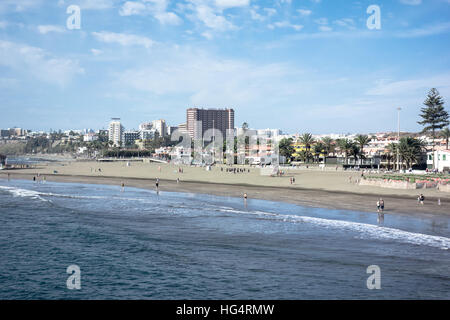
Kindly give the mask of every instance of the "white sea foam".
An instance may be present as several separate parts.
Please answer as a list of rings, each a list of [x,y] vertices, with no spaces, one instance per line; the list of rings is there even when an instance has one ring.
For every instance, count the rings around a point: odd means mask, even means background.
[[[36,191],[18,188],[4,186],[0,186],[0,189],[8,192],[12,194],[13,196],[18,197],[23,197],[35,199],[48,202],[50,200],[47,200],[41,197],[42,193]]]
[[[287,222],[298,223],[309,223],[323,228],[332,229],[337,229],[356,232],[360,235],[361,238],[366,238],[386,240],[390,240],[419,245],[423,245],[440,248],[446,250],[450,249],[450,238],[411,232],[397,229],[362,223],[348,221],[319,218],[306,216],[288,215],[257,211],[242,212],[242,213],[258,215],[258,216]],[[223,211],[231,212],[231,210],[225,210]]]

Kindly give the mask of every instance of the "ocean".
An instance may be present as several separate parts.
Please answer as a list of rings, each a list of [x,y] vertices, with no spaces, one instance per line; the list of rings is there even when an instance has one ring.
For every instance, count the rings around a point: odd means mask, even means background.
[[[85,184],[0,180],[0,299],[450,299],[450,231],[448,218],[424,218],[385,214],[384,222],[377,222],[377,214],[353,211],[313,208],[269,201],[172,192],[160,192],[126,187],[124,192],[117,186],[91,185]],[[80,290],[67,288],[67,267],[75,264],[80,270]],[[367,281],[371,274],[366,271],[369,266],[379,266],[380,289],[368,289]]]

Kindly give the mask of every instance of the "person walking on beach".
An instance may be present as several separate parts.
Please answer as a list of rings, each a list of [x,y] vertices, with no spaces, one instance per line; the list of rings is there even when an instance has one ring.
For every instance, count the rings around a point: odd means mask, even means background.
[[[381,208],[381,204],[379,199],[376,204],[377,206],[377,212],[379,213]]]
[[[121,184],[121,191],[124,192],[124,189],[125,185],[123,181]]]
[[[10,181],[10,173],[8,173],[7,176],[8,177],[8,181]]]
[[[380,199],[380,209],[383,214],[384,211],[384,201],[381,197]]]
[[[422,205],[424,205],[424,201],[425,197],[424,198],[423,194],[419,194],[421,195],[418,197],[418,202]]]
[[[159,187],[159,178],[156,178],[156,184],[155,182],[156,187],[157,191]]]
[[[176,181],[178,185],[180,181],[180,180],[178,177]]]

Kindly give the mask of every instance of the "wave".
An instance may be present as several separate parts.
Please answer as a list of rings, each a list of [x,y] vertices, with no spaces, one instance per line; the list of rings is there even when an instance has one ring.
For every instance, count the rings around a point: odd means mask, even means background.
[[[39,192],[31,190],[17,188],[4,186],[0,186],[0,190],[3,190],[8,192],[12,194],[13,196],[18,197],[24,197],[28,198],[35,199],[46,202],[52,202],[49,200],[45,199],[41,197],[43,194]]]
[[[399,241],[405,243],[430,246],[446,250],[450,249],[450,238],[411,232],[393,228],[383,227],[375,225],[341,220],[335,220],[313,217],[281,214],[259,211],[241,211],[226,209],[222,211],[257,215],[267,219],[295,223],[309,223],[323,228],[357,232],[364,238]]]

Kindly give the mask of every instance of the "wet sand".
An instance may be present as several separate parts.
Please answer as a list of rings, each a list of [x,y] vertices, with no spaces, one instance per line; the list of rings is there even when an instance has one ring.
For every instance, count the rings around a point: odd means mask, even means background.
[[[207,171],[203,168],[189,167],[183,167],[183,173],[178,172],[178,166],[162,164],[131,163],[130,168],[124,163],[73,162],[67,163],[49,164],[35,169],[28,169],[4,171],[0,171],[0,178],[6,179],[9,172],[11,179],[23,179],[30,180],[39,173],[41,180],[44,175],[47,181],[116,185],[120,188],[122,181],[126,186],[149,189],[155,189],[155,177],[160,178],[159,190],[192,193],[210,194],[228,197],[243,197],[244,192],[248,194],[249,199],[261,199],[291,203],[306,206],[346,210],[370,212],[376,213],[376,201],[381,196],[385,201],[385,214],[401,214],[428,217],[438,216],[445,217],[450,217],[450,194],[440,192],[436,190],[400,190],[375,187],[363,187],[348,181],[351,176],[353,181],[360,177],[360,173],[337,171],[294,170],[288,171],[284,177],[274,177],[262,176],[258,169],[248,167],[244,169],[250,169],[250,173],[226,173],[226,167],[214,167],[211,171]],[[416,196],[422,192],[426,197],[425,205],[418,205]],[[294,176],[296,180],[295,185],[291,185],[289,179]],[[178,177],[181,183],[175,182]],[[442,200],[438,206],[438,198]]]

